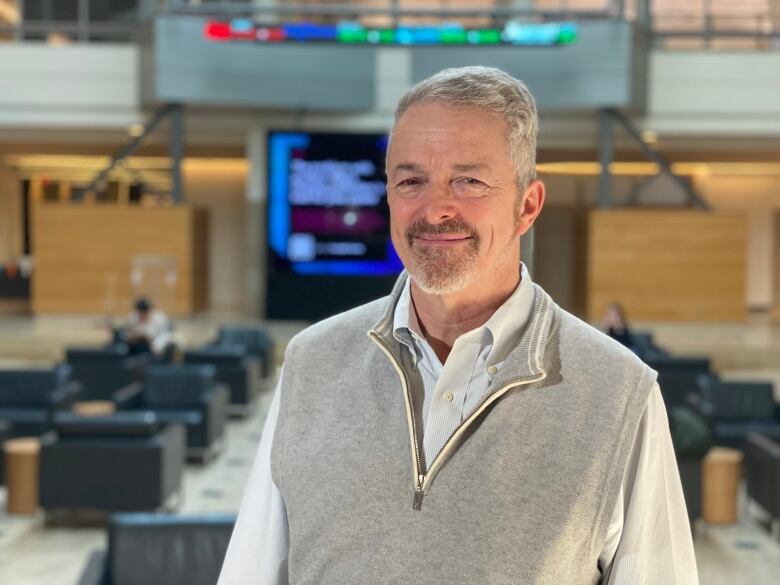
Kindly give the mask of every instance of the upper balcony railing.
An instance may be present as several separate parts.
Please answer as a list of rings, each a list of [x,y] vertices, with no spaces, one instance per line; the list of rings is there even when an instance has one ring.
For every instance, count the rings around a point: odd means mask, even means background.
[[[422,25],[456,22],[468,27],[501,26],[510,20],[541,22],[554,20],[625,19],[650,30],[654,46],[671,49],[715,49],[780,50],[780,0],[606,0],[111,0],[0,0],[0,41],[38,40],[54,44],[76,42],[125,42],[134,40],[144,23],[158,13],[193,15],[223,19],[245,18],[266,22],[296,22],[307,21],[323,23],[350,21],[373,27]]]

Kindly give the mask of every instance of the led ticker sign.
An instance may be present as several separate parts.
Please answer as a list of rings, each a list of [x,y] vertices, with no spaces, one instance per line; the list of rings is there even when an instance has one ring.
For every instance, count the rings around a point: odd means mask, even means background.
[[[382,28],[366,28],[359,24],[350,22],[328,25],[309,23],[298,23],[278,25],[260,25],[246,19],[238,19],[231,21],[208,21],[203,31],[207,40],[217,42],[246,41],[266,43],[299,42],[321,42],[354,45],[504,45],[529,46],[554,46],[571,44],[577,40],[578,28],[577,23],[529,23],[510,21],[502,28],[465,28],[457,24],[445,24],[437,26]]]

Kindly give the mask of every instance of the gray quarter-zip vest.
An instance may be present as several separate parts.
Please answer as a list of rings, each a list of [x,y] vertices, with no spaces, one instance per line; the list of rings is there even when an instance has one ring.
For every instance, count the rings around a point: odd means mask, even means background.
[[[592,585],[600,581],[598,562],[644,408],[656,374],[620,345],[556,306],[542,288],[535,286],[534,309],[518,343],[491,384],[488,398],[465,420],[432,463],[424,461],[421,412],[423,386],[407,354],[392,335],[393,310],[404,281],[404,273],[389,296],[315,324],[294,338],[287,348],[279,414],[272,449],[272,475],[285,501],[289,528],[289,581],[291,585],[410,584]]]

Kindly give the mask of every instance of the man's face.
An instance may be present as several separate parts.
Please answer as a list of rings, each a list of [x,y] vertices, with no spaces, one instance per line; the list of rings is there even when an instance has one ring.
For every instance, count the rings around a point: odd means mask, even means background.
[[[454,107],[433,102],[415,104],[403,114],[394,129],[388,154],[387,175],[388,204],[390,208],[392,241],[403,263],[414,281],[423,291],[433,294],[449,294],[461,291],[476,281],[482,275],[519,263],[518,236],[529,228],[520,222],[516,176],[508,150],[508,126],[501,116],[487,109]]]

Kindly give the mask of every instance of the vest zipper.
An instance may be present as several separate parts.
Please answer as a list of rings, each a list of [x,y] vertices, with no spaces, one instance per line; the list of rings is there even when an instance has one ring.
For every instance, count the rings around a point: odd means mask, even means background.
[[[414,410],[414,406],[409,387],[408,379],[399,362],[385,342],[373,331],[368,334],[387,356],[396,370],[401,380],[404,392],[408,427],[410,432],[413,457],[413,469],[416,480],[415,491],[413,501],[413,509],[419,511],[422,505],[423,498],[436,474],[457,441],[465,432],[468,427],[493,403],[511,389],[539,381],[545,378],[546,374],[542,372],[534,376],[519,378],[510,381],[487,397],[478,407],[450,436],[425,473],[421,468],[421,450],[417,421]]]
[[[427,473],[423,478],[421,489],[421,493],[419,497],[421,503],[423,497],[427,492],[436,474],[469,426],[492,404],[500,398],[510,390],[514,388],[539,381],[545,378],[546,374],[543,372],[535,376],[514,379],[489,395],[466,420],[457,427],[447,440],[442,448],[428,468]]]
[[[410,393],[410,386],[409,381],[399,362],[385,342],[373,331],[368,334],[386,355],[393,365],[397,372],[401,381],[404,392],[405,403],[407,418],[407,423],[410,435],[410,442],[412,451],[413,471],[413,475],[416,479],[415,491],[413,501],[413,509],[420,510],[421,508],[423,493],[423,487],[425,480],[425,475],[422,469],[421,442],[418,429],[417,420],[414,409],[414,405],[412,397]]]

